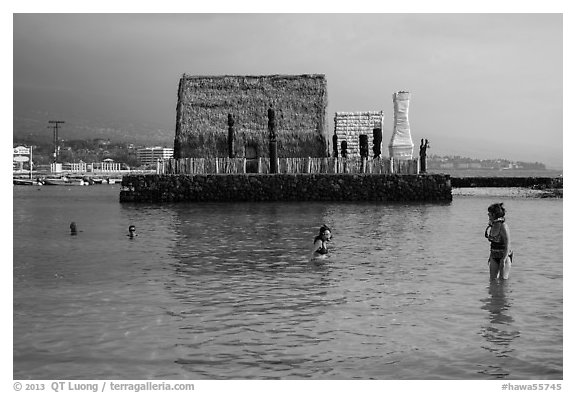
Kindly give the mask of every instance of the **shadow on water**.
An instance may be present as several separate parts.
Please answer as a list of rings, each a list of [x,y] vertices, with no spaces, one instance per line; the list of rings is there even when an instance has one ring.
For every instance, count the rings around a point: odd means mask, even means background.
[[[511,308],[513,303],[509,296],[512,292],[512,285],[509,281],[499,280],[495,280],[490,283],[488,287],[488,297],[482,299],[483,304],[481,309],[488,311],[488,323],[481,327],[480,334],[488,343],[482,348],[489,352],[493,363],[480,373],[492,376],[499,379],[508,377],[511,371],[506,368],[507,359],[513,356],[514,350],[511,345],[516,338],[520,337],[520,331],[510,329],[514,325],[514,320],[510,313]]]

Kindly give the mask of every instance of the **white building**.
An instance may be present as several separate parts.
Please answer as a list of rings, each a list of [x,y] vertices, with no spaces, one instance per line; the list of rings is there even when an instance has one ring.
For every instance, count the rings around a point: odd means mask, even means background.
[[[142,165],[156,164],[157,160],[168,159],[173,157],[174,150],[173,148],[159,147],[148,147],[146,148],[139,148],[136,153],[137,153],[137,158]]]

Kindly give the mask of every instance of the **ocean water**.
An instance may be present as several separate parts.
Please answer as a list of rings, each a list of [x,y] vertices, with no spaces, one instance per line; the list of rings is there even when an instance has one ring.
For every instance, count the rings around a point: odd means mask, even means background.
[[[562,199],[494,198],[486,196],[457,197],[450,203],[271,203],[119,204],[119,185],[81,187],[13,187],[13,375],[14,379],[337,379],[420,380],[563,379],[563,338]],[[483,235],[487,219],[486,207],[497,200],[505,202],[515,255],[510,280],[489,284],[487,262],[489,245]],[[328,259],[309,261],[313,238],[323,222],[330,226],[334,235]],[[128,225],[135,224],[138,236],[132,240],[126,236]],[[81,232],[71,237],[68,224],[74,220]]]

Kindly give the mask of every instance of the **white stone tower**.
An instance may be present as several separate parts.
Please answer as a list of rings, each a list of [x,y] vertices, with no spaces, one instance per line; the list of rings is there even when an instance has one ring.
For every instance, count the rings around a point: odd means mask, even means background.
[[[390,157],[396,159],[412,159],[414,145],[411,138],[410,129],[408,118],[410,92],[400,91],[393,94],[394,110],[394,127],[391,139],[388,147]]]

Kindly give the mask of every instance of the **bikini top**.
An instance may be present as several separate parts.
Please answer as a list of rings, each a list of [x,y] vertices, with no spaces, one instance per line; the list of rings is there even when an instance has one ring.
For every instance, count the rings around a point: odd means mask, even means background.
[[[315,243],[319,240],[321,240],[322,242],[320,246],[315,252],[322,254],[326,254],[328,251],[326,247],[320,236],[318,236],[314,239],[314,243]]]

